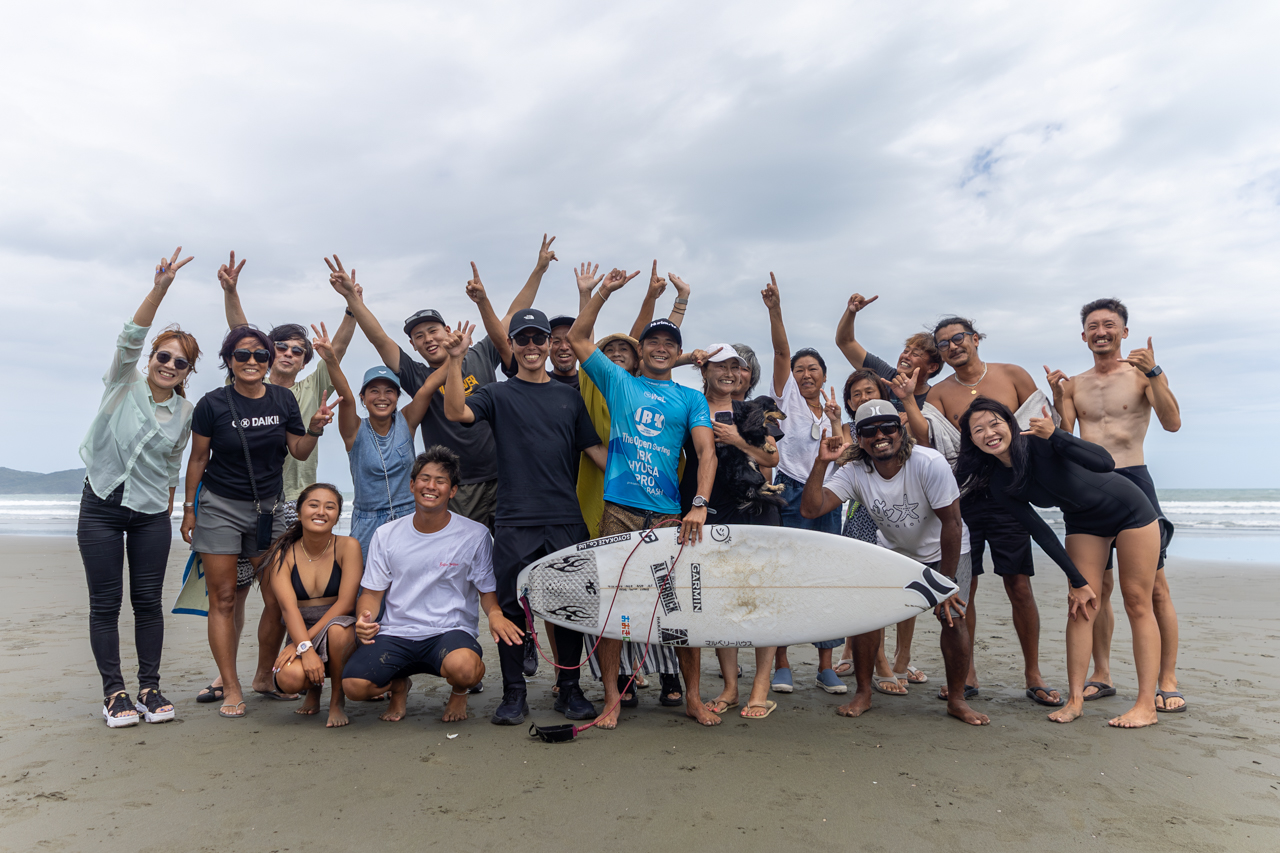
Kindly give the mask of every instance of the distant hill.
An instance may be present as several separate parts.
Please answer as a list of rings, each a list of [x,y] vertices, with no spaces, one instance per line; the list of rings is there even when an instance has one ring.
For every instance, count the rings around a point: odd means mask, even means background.
[[[85,468],[72,469],[45,474],[34,472],[21,471],[0,467],[0,494],[79,494],[82,490],[86,472]]]

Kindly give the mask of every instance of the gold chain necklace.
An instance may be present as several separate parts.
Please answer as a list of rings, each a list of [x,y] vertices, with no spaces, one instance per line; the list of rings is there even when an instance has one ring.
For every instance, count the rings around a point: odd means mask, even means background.
[[[331,536],[331,539],[326,544],[320,555],[313,558],[310,554],[302,540],[299,540],[299,544],[307,557],[309,562],[314,562],[324,556],[333,542],[336,538],[336,536]]]
[[[951,376],[956,382],[964,387],[971,388],[970,395],[977,395],[976,387],[984,380],[988,370],[989,364],[984,364],[984,369],[981,376],[975,383],[971,384],[961,382],[958,377],[954,372]]]

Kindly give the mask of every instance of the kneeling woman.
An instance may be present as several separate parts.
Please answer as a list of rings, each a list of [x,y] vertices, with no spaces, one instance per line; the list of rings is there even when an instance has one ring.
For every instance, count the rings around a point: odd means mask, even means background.
[[[1054,722],[1070,722],[1083,714],[1084,684],[1092,653],[1092,625],[1088,624],[1090,606],[1096,612],[1099,602],[1093,590],[1101,586],[1108,555],[1114,540],[1118,558],[1117,572],[1132,632],[1139,690],[1137,701],[1129,711],[1109,721],[1113,727],[1136,728],[1156,723],[1155,693],[1162,643],[1151,603],[1160,547],[1157,514],[1143,492],[1127,478],[1113,473],[1114,461],[1106,450],[1055,427],[1046,410],[1044,418],[1032,418],[1029,430],[1021,431],[1011,411],[1001,403],[979,396],[960,420],[961,443],[956,478],[967,488],[989,484],[992,496],[1023,524],[1043,550],[1066,572],[1070,581],[1067,659],[1070,695],[1066,705],[1048,716]],[[1065,550],[1045,521],[1031,507],[1061,507],[1067,533]]]
[[[318,483],[304,488],[297,501],[298,520],[274,543],[264,558],[265,575],[280,606],[289,638],[274,667],[277,690],[286,693],[308,692],[305,703],[295,713],[306,715],[318,714],[322,686],[327,673],[332,683],[327,727],[345,726],[349,721],[343,709],[342,670],[355,645],[353,614],[363,569],[359,545],[354,538],[332,533],[341,513],[343,498],[333,485]]]

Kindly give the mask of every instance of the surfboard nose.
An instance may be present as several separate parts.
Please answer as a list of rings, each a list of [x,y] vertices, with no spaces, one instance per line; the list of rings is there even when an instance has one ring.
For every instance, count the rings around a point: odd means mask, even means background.
[[[958,585],[951,579],[927,567],[922,567],[920,579],[909,582],[903,588],[918,593],[925,601],[930,608],[935,607],[942,601],[955,594],[959,589]]]

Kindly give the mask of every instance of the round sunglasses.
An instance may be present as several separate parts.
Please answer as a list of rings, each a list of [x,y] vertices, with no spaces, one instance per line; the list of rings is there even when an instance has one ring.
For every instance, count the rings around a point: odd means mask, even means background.
[[[305,350],[302,346],[288,344],[284,342],[277,342],[273,345],[276,351],[283,354],[289,352],[296,357],[305,355]]]

